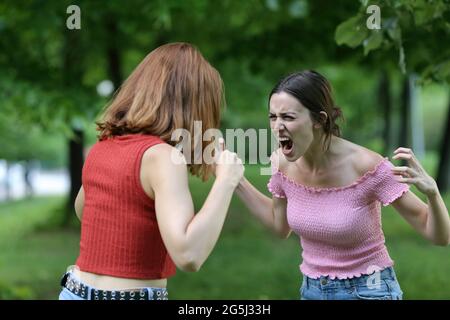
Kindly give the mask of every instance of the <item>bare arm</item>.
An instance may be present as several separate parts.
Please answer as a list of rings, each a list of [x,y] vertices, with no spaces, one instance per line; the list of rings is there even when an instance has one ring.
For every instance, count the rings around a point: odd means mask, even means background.
[[[426,204],[410,191],[400,198],[393,202],[393,206],[405,219],[409,223],[424,237],[437,245],[446,246],[450,244],[450,220],[447,209],[438,189],[435,181],[427,174],[418,161],[411,150],[406,148],[400,148],[395,151],[394,159],[403,159],[408,160],[409,166],[405,167],[395,167],[393,170],[398,177],[398,181],[415,185],[417,189],[427,196],[427,202]]]
[[[221,159],[231,164],[218,164],[216,171],[217,177],[205,202],[198,213],[194,215],[194,207],[188,184],[188,171],[185,163],[177,164],[170,160],[173,152],[179,152],[169,145],[162,144],[153,147],[146,152],[144,165],[150,168],[147,178],[154,193],[156,214],[162,237],[168,251],[177,266],[184,271],[197,271],[205,261],[211,252],[217,241],[223,225],[234,190],[243,174],[243,168],[242,163],[235,154],[227,151],[222,153]]]
[[[244,177],[239,184],[238,188],[236,188],[236,193],[254,216],[261,220],[263,224],[269,228],[282,238],[287,238],[290,234],[291,231],[288,224],[286,214],[287,201],[283,198],[272,197],[272,199],[266,196],[259,191]]]
[[[437,245],[447,246],[450,242],[449,231],[450,227],[448,214],[443,201],[440,195],[429,196],[426,204],[410,191],[392,203],[393,206],[408,223],[420,234],[425,238]]]
[[[76,197],[74,207],[75,205],[75,211],[78,218],[81,222],[83,211],[85,198],[83,186],[82,185]]]

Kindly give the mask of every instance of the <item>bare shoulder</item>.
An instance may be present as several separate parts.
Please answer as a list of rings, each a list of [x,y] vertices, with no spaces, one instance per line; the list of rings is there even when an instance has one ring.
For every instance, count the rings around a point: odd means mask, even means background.
[[[181,152],[174,147],[170,145],[165,143],[161,143],[153,146],[147,149],[144,153],[142,159],[142,165],[144,170],[148,170],[150,174],[151,172],[165,175],[168,174],[187,174],[187,166],[185,158]]]
[[[144,152],[143,157],[143,162],[156,164],[160,162],[165,163],[169,162],[175,164],[181,163],[186,164],[185,159],[180,151],[174,147],[168,144],[164,143],[160,143],[149,148]]]
[[[384,157],[379,154],[378,153],[359,145],[354,144],[354,151],[352,158],[352,163],[355,169],[360,176],[372,170],[382,161],[383,161]]]

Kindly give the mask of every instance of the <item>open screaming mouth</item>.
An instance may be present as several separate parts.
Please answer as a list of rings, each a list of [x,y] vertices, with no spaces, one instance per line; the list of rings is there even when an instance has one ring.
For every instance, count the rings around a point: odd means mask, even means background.
[[[287,137],[280,137],[279,140],[280,145],[284,153],[288,153],[292,150],[293,146],[293,144],[292,140]]]

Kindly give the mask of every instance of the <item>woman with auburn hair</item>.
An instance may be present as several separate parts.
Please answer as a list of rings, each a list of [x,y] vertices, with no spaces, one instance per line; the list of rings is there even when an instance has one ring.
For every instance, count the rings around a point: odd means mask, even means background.
[[[216,165],[202,163],[190,164],[191,154],[183,154],[174,146],[176,142],[170,140],[175,129],[186,129],[193,133],[194,121],[201,121],[203,131],[219,127],[221,106],[223,102],[223,84],[219,74],[192,45],[184,43],[174,43],[161,46],[153,51],[141,62],[124,83],[117,95],[105,111],[102,119],[98,124],[99,140],[91,149],[84,164],[82,176],[82,185],[75,202],[76,213],[81,222],[80,252],[76,262],[63,277],[60,299],[95,300],[128,300],[137,299],[148,300],[167,299],[167,278],[174,275],[176,266],[184,271],[196,272],[210,254],[220,234],[234,190],[243,175],[244,167],[235,153],[223,151],[215,155]],[[192,198],[188,186],[188,170],[205,181],[212,172],[216,178],[207,198],[199,212],[195,215]],[[206,145],[194,138],[193,146],[204,151]]]
[[[340,131],[336,121],[341,115],[340,109],[334,104],[331,86],[325,77],[314,71],[308,70],[291,74],[280,81],[269,94],[269,115],[270,125],[279,142],[280,147],[272,156],[272,175],[268,185],[272,198],[267,197],[254,188],[247,180],[242,179],[237,189],[238,194],[253,214],[272,230],[286,239],[292,231],[299,236],[303,260],[299,268],[303,276],[303,283],[300,289],[301,300],[351,300],[358,299],[375,300],[379,299],[394,300],[402,299],[402,293],[393,266],[393,262],[388,253],[381,224],[381,206],[391,205],[417,232],[434,244],[446,246],[450,243],[450,222],[447,210],[435,182],[425,171],[410,149],[402,148],[395,150],[393,158],[407,160],[408,166],[395,167],[389,160],[374,152],[340,137]],[[411,184],[427,197],[426,204],[408,189]]]

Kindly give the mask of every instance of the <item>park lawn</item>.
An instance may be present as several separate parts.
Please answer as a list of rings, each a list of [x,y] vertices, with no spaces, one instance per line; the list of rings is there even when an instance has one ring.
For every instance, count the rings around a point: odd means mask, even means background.
[[[233,199],[223,232],[213,253],[197,274],[179,272],[170,280],[168,288],[171,299],[297,299],[301,278],[298,268],[301,253],[297,238],[294,233],[287,241],[276,238],[251,216],[238,199]],[[0,205],[0,285],[13,287],[18,298],[53,299],[57,298],[59,291],[59,279],[67,266],[73,264],[78,253],[79,232],[77,228],[57,229],[51,228],[55,213],[63,205],[63,198],[41,198]],[[450,277],[447,272],[450,268],[450,248],[436,247],[421,239],[401,217],[388,207],[383,210],[383,227],[389,252],[395,263],[396,272],[403,290],[405,299],[450,299]],[[201,183],[196,179],[191,179],[191,188],[196,208],[206,196],[211,183]],[[259,168],[255,166],[247,166],[246,175],[258,188],[268,194],[265,186],[269,176],[259,176]],[[446,196],[446,204],[450,205],[450,195]]]

